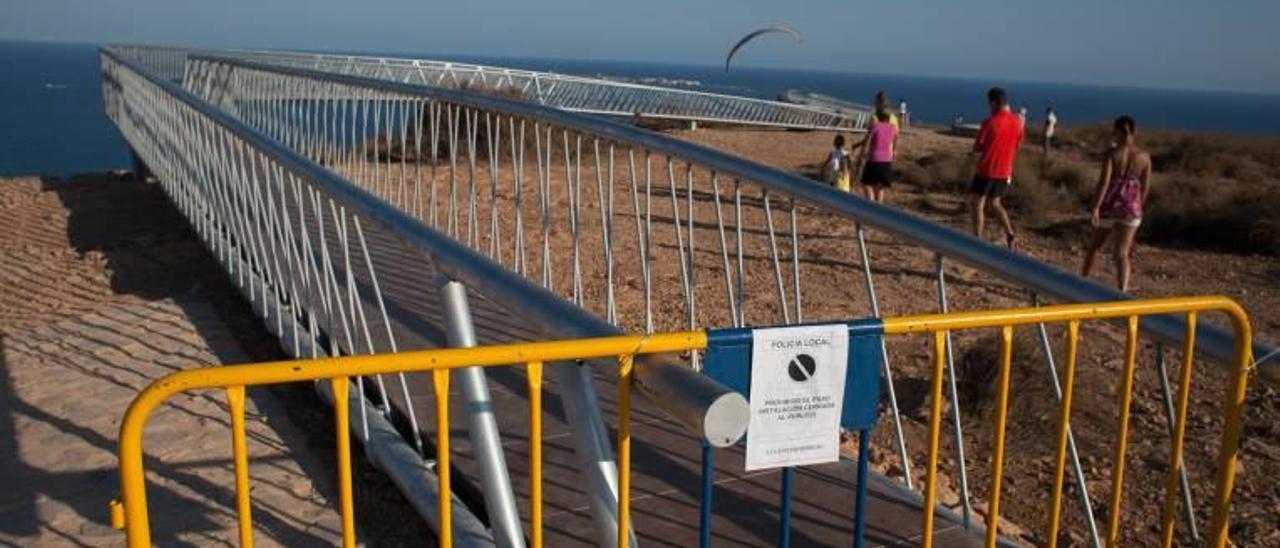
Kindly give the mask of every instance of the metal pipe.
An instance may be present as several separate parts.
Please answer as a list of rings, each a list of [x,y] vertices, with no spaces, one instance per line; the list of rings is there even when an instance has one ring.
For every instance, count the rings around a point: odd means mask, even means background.
[[[480,366],[456,370],[455,375],[466,403],[470,439],[480,470],[490,527],[499,546],[518,548],[525,546],[524,535],[504,455],[499,431],[484,371]],[[473,348],[477,343],[465,286],[455,281],[446,281],[439,290],[448,346],[458,348]]]
[[[958,395],[951,335],[949,331],[945,335],[945,354],[949,395],[952,406],[951,415],[953,426],[955,456],[959,470],[959,474],[964,528],[969,529],[972,525],[972,510],[969,492],[960,405]],[[943,314],[948,313],[948,301],[943,256],[936,255],[936,278],[938,289],[939,312]]]
[[[880,340],[882,373],[885,380],[885,387],[888,394],[900,460],[902,464],[904,481],[908,489],[913,489],[912,468],[905,442],[894,384],[886,346],[882,337]],[[861,258],[864,281],[868,296],[872,316],[876,318],[881,317],[869,262],[869,254],[866,247],[863,227],[860,223],[856,228],[856,237]]]
[[[1157,344],[1154,349],[1155,357],[1164,407],[1166,413],[1165,417],[1171,441],[1174,435],[1175,427],[1175,418],[1173,401],[1169,384],[1163,345]],[[1187,464],[1184,459],[1179,468],[1179,486],[1181,494],[1185,519],[1192,539],[1198,542],[1200,538],[1195,518],[1195,507],[1193,503],[1187,472]]]

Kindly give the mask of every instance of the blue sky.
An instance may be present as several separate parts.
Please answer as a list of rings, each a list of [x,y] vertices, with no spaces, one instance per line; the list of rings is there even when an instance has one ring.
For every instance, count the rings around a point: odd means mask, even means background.
[[[776,35],[741,51],[735,62],[745,66],[810,68],[848,71],[1280,93],[1280,41],[1274,28],[1280,21],[1280,3],[1275,0],[1111,0],[958,0],[811,1],[709,0],[619,2],[583,0],[463,0],[448,2],[413,0],[0,0],[0,38],[92,42],[141,42],[221,46],[537,57],[717,64],[737,37],[760,25],[786,23],[806,34],[802,45]]]

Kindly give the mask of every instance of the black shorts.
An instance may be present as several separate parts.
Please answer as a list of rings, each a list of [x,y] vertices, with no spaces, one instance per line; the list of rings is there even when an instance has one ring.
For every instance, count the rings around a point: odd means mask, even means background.
[[[1010,179],[995,179],[979,177],[975,177],[972,181],[970,189],[971,194],[995,198],[999,198],[1005,195],[1010,183]]]
[[[872,186],[889,187],[892,183],[892,162],[872,162],[870,161],[865,164],[861,181],[864,184]]]

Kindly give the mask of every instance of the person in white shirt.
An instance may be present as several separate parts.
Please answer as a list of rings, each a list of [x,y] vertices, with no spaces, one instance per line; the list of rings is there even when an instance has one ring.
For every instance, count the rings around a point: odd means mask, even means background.
[[[902,127],[907,127],[909,124],[909,117],[908,104],[905,98],[901,98],[899,106],[899,117]]]
[[[849,151],[845,149],[845,139],[843,135],[836,135],[833,141],[833,148],[823,163],[822,172],[822,178],[825,182],[841,191],[851,192],[852,162]]]
[[[1024,131],[1025,131],[1026,124],[1028,112],[1028,109],[1025,107],[1020,107],[1018,111],[1017,115],[1022,124]]]
[[[1048,107],[1046,113],[1045,124],[1044,124],[1042,144],[1043,152],[1047,155],[1052,146],[1052,140],[1054,136],[1058,122],[1058,118],[1053,107]]]

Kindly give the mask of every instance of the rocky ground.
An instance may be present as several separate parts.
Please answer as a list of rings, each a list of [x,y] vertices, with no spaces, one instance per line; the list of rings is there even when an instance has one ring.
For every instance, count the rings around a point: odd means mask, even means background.
[[[95,175],[63,180],[29,177],[0,180],[0,418],[0,478],[6,487],[0,497],[0,544],[19,546],[123,546],[123,534],[109,528],[107,503],[118,491],[116,460],[117,430],[129,401],[152,380],[175,370],[282,357],[212,258],[208,256],[157,186],[122,176]],[[259,545],[333,545],[340,531],[335,501],[331,416],[307,386],[250,390],[247,414],[255,537]],[[228,418],[223,394],[210,392],[178,396],[152,415],[145,440],[153,541],[170,547],[237,544]],[[364,465],[357,472],[357,513],[364,544],[420,542],[431,537],[388,482]]]

